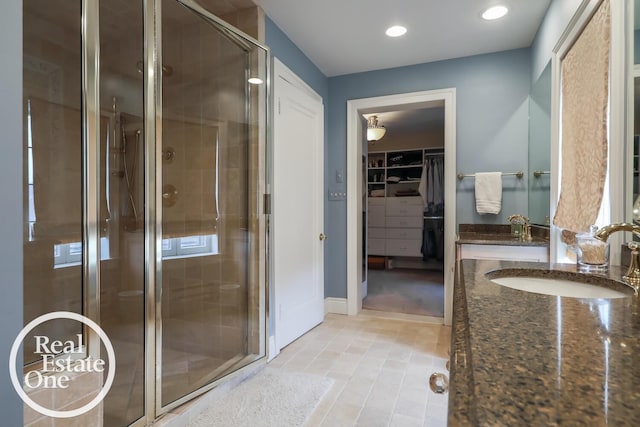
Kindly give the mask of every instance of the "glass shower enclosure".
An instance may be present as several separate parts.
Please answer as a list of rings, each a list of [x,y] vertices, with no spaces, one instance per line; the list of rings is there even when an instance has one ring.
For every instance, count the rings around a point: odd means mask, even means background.
[[[268,49],[224,22],[192,0],[24,0],[23,68],[24,108],[24,324],[43,314],[59,310],[80,313],[98,322],[114,345],[117,363],[114,384],[102,403],[78,422],[112,426],[143,425],[221,382],[245,366],[264,359],[266,352],[266,229],[264,212]],[[65,341],[80,335],[86,355],[104,352],[91,331],[72,321],[51,321],[31,331],[31,336],[44,335]],[[94,387],[66,399],[34,394],[43,406],[57,404],[56,410],[75,409],[103,384],[100,377]],[[26,338],[23,350],[25,371],[41,369],[35,350]],[[25,422],[36,422],[42,415],[25,412]]]

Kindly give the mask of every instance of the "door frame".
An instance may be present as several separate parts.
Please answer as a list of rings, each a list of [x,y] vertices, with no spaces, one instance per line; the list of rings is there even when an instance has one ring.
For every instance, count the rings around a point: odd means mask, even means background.
[[[362,130],[359,118],[364,114],[373,112],[416,109],[444,104],[445,114],[445,215],[445,243],[444,266],[445,283],[444,306],[444,324],[451,325],[453,306],[453,283],[455,263],[456,219],[456,88],[446,88],[437,90],[414,92],[367,98],[347,100],[347,315],[356,315],[362,310],[361,261],[363,250],[361,240],[362,214],[362,180],[358,177],[361,172],[362,144]]]

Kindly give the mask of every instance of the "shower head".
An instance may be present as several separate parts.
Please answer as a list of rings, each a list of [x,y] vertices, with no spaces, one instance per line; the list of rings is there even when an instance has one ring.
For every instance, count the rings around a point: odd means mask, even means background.
[[[162,72],[164,76],[168,77],[173,75],[173,67],[171,66],[166,65],[162,65]],[[136,64],[137,69],[138,73],[143,74],[144,66],[144,62],[139,60]]]

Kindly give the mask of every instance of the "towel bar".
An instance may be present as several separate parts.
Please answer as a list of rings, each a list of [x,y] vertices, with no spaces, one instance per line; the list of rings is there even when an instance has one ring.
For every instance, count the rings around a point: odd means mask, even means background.
[[[502,176],[515,176],[519,179],[522,179],[524,175],[524,171],[517,171],[519,172],[507,173],[502,173]],[[462,180],[467,177],[475,177],[475,174],[466,174],[458,173],[457,176],[458,180]]]

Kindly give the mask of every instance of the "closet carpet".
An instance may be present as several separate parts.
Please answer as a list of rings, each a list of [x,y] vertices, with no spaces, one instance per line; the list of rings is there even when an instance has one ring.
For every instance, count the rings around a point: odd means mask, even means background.
[[[444,317],[444,275],[443,271],[397,268],[389,270],[368,270],[368,295],[363,301],[363,308],[372,310],[438,317]]]

